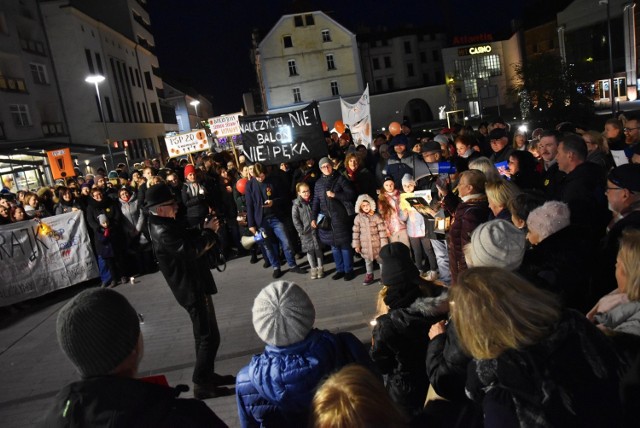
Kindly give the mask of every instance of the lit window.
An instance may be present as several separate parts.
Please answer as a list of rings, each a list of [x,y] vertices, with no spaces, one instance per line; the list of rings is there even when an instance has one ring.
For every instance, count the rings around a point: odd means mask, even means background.
[[[297,70],[296,64],[295,60],[289,60],[288,63],[288,67],[290,76],[293,76],[298,75]]]
[[[293,90],[294,103],[298,103],[302,101],[301,96],[300,88],[293,88],[292,92]]]
[[[327,66],[328,70],[335,70],[336,68],[333,54],[329,54],[327,55],[326,56]]]
[[[32,124],[29,112],[28,106],[25,104],[13,104],[9,106],[10,108],[10,113],[14,123],[16,127],[24,127],[31,126]]]
[[[323,30],[322,31],[322,41],[324,42],[328,42],[332,41],[330,33],[331,32],[327,29]]]
[[[337,96],[341,94],[339,94],[338,82],[336,81],[331,81],[331,91],[333,96]]]

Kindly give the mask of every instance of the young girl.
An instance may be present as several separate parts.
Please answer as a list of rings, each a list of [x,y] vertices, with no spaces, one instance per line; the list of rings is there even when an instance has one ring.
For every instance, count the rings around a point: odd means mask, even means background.
[[[393,178],[388,176],[384,179],[383,186],[379,193],[379,212],[385,222],[389,239],[389,242],[401,242],[410,248],[410,246],[405,223],[406,219],[405,214],[400,208],[400,193],[395,187]]]
[[[358,197],[355,207],[357,214],[354,220],[353,231],[352,246],[357,253],[361,254],[365,262],[366,270],[366,274],[363,285],[369,285],[374,282],[373,273],[374,267],[373,263],[374,259],[381,263],[379,256],[380,249],[389,242],[386,227],[382,217],[375,212],[375,201],[368,194],[363,194]]]
[[[317,230],[311,227],[311,194],[310,187],[305,182],[301,182],[296,185],[297,198],[293,201],[292,216],[294,225],[300,237],[302,250],[307,253],[307,257],[310,267],[310,279],[318,279],[324,277],[323,258],[323,253],[317,237]]]

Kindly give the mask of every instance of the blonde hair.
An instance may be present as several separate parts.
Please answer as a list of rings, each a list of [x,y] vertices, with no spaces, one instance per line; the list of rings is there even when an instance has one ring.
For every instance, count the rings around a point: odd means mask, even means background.
[[[545,337],[549,335],[561,315],[561,306],[556,297],[548,292],[537,288],[518,276],[504,269],[492,267],[478,267],[468,269],[458,276],[456,286],[450,289],[452,315],[462,347],[472,356],[477,359],[491,359],[496,358],[505,351],[511,349],[518,349],[535,344]]]
[[[480,157],[475,159],[474,159],[469,162],[469,170],[478,170],[484,173],[485,177],[487,181],[496,181],[501,179],[500,175],[494,164],[486,157]]]
[[[485,193],[486,176],[479,170],[474,169],[470,169],[461,173],[459,179],[459,183],[464,176],[468,184],[472,186],[474,190],[474,193]]]
[[[350,364],[328,378],[320,387],[315,394],[312,403],[308,427],[313,428],[362,428],[381,427],[400,428],[408,426],[408,419],[397,407],[388,394],[382,382],[368,369],[360,365]]]
[[[627,277],[626,293],[630,301],[640,301],[640,263],[638,262],[640,259],[640,230],[636,229],[627,229],[623,231],[620,241],[620,248],[618,253],[618,257],[622,263],[622,267]]]
[[[306,182],[302,181],[298,183],[297,182],[295,189],[296,189],[296,193],[299,193],[302,188],[305,187],[311,190],[309,185]]]
[[[507,207],[510,202],[519,194],[521,193],[520,189],[514,184],[504,179],[500,179],[500,180],[487,183],[485,189],[486,194],[489,201],[494,203],[499,206],[503,207]]]
[[[589,130],[583,134],[583,140],[585,136],[589,138],[589,143],[596,145],[601,151],[608,154],[609,152],[609,148],[607,140],[601,133],[593,130]]]

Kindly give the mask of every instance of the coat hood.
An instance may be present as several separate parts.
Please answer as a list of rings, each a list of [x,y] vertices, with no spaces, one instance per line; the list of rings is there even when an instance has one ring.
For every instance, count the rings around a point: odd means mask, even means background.
[[[372,209],[372,212],[376,212],[376,203],[372,197],[367,194],[363,194],[359,195],[356,201],[355,207],[355,211],[356,213],[360,213],[360,207],[363,201],[368,201]]]

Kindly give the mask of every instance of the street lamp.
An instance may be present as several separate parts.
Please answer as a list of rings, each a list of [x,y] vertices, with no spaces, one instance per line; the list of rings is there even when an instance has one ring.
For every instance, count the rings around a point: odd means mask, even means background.
[[[198,110],[198,106],[200,103],[200,101],[198,100],[194,100],[190,102],[190,105],[194,106],[196,118],[196,128],[199,128],[199,122]]]
[[[94,84],[98,101],[99,108],[101,117],[103,123],[107,146],[110,159],[111,163],[111,169],[114,169],[115,164],[111,148],[109,135],[105,117],[100,96],[99,89],[99,84],[104,81],[105,81],[105,77],[96,73],[95,75],[90,75],[84,79],[86,83]]]

